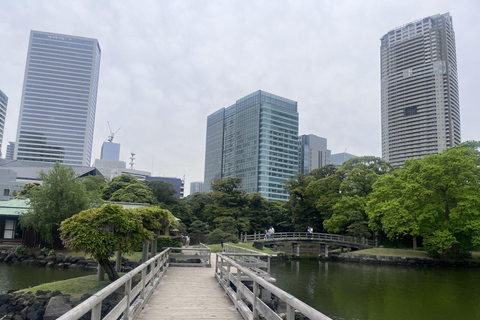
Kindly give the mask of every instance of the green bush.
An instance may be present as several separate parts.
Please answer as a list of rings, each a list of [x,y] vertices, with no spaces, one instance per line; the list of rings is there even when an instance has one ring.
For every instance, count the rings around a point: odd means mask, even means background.
[[[22,254],[23,254],[27,247],[23,245],[18,245],[15,249],[16,253],[21,255]]]
[[[229,233],[224,232],[222,229],[218,228],[211,232],[207,235],[208,243],[211,244],[225,243],[228,242],[238,243],[238,238],[236,235]]]

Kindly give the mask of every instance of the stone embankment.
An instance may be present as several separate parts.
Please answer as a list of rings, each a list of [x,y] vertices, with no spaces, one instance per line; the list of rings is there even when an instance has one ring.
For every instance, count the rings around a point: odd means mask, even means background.
[[[480,262],[468,260],[453,260],[431,259],[404,257],[372,255],[348,253],[331,253],[328,258],[322,256],[318,259],[325,260],[329,260],[353,262],[385,264],[398,265],[419,266],[430,267],[428,266],[449,267],[461,267],[480,268]]]
[[[76,305],[90,297],[90,294],[84,294],[79,301],[72,300],[69,295],[64,295],[59,291],[52,292],[39,290],[34,294],[29,292],[25,293],[14,293],[13,290],[6,294],[0,295],[0,320],[51,320],[55,319]],[[0,251],[0,262],[28,265],[40,267],[63,268],[72,268],[97,269],[97,263],[91,258],[69,256],[62,253],[47,254],[49,252],[35,251],[26,251],[20,254],[13,249],[4,249]],[[119,300],[119,295],[113,292],[102,304],[102,316],[105,316]],[[127,272],[132,270],[140,264],[123,258],[122,259],[122,272]],[[90,319],[90,314],[87,314],[80,319]]]
[[[0,319],[5,320],[52,320],[57,318],[72,308],[90,297],[90,294],[84,294],[79,301],[72,301],[69,295],[62,295],[60,291],[50,292],[52,291],[39,291],[34,294],[29,292],[21,294],[17,293],[0,295]],[[102,302],[102,317],[107,315],[110,310],[117,304],[120,298],[120,294],[114,293]],[[86,320],[91,318],[90,312],[79,319]]]
[[[9,263],[18,263],[23,265],[27,265],[43,267],[62,268],[77,268],[90,269],[94,270],[97,269],[97,263],[93,258],[77,257],[66,255],[62,253],[57,253],[49,254],[48,252],[36,251],[26,251],[20,254],[13,249],[7,250],[0,250],[0,262]],[[122,272],[127,272],[132,270],[140,264],[123,258],[122,261]]]

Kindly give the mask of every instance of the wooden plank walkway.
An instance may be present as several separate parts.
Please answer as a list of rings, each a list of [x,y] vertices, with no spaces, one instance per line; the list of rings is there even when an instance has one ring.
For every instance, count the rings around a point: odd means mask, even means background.
[[[152,295],[138,318],[140,320],[163,319],[232,319],[239,320],[243,319],[225,292],[214,277],[215,267],[210,268],[169,267],[155,291]]]

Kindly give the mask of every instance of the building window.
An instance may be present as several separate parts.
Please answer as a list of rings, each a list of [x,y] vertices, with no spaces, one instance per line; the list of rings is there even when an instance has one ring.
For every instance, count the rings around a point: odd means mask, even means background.
[[[10,196],[10,189],[4,189],[4,196]]]
[[[408,107],[404,109],[404,116],[411,116],[417,114],[417,107],[415,106],[411,107]]]

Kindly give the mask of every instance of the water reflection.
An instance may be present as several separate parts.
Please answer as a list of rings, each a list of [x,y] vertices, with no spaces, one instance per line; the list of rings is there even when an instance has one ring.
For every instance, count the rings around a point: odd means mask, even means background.
[[[79,269],[64,269],[28,266],[17,264],[0,263],[0,294],[6,293],[8,290],[21,289],[53,281],[63,280],[87,275],[96,273],[90,270],[90,271]]]
[[[480,292],[478,288],[480,281],[480,271],[476,269],[470,269],[450,268],[446,269],[436,268],[423,268],[400,266],[388,266],[338,262],[323,262],[315,260],[304,260],[288,262],[277,262],[272,265],[272,274],[277,280],[277,285],[281,288],[326,314],[335,319],[390,319],[394,320],[399,319],[480,319]]]

